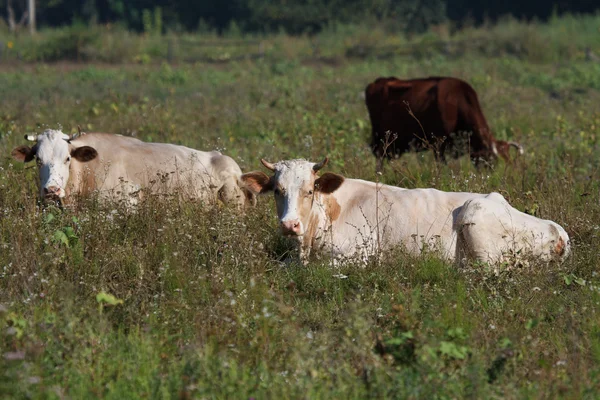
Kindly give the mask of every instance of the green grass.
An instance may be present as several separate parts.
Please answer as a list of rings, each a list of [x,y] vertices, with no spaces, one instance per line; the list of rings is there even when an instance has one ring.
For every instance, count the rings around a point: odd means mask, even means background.
[[[600,32],[600,14],[553,17],[547,23],[521,21],[514,18],[504,18],[496,24],[474,27],[467,24],[459,30],[450,23],[435,26],[427,33],[409,36],[398,31],[399,25],[393,21],[381,22],[366,20],[362,25],[334,23],[315,35],[290,36],[282,33],[276,35],[242,34],[235,26],[218,36],[215,32],[205,31],[195,33],[139,34],[126,31],[117,25],[86,25],[78,23],[69,27],[43,29],[36,35],[12,34],[5,29],[0,29],[0,54],[2,61],[35,63],[40,61],[51,62],[67,60],[80,62],[154,64],[167,60],[171,62],[204,62],[221,64],[236,61],[261,58],[273,63],[275,69],[300,60],[314,61],[319,60],[334,64],[354,58],[390,59],[399,56],[424,60],[434,59],[441,53],[453,58],[475,55],[496,58],[517,58],[536,64],[586,60],[588,49],[598,54],[600,49],[597,37]]]
[[[5,66],[0,77],[3,99],[0,120],[0,397],[15,398],[462,398],[595,398],[600,387],[600,278],[598,274],[600,203],[599,167],[600,91],[598,63],[573,56],[567,63],[544,57],[490,57],[476,52],[460,57],[438,53],[426,58],[342,58],[335,64],[299,58],[304,38],[272,38],[289,41],[291,57],[213,64],[100,65],[46,64]],[[306,267],[281,263],[291,247],[277,232],[273,199],[261,197],[258,207],[241,218],[224,210],[207,210],[190,203],[148,201],[134,213],[89,199],[78,210],[65,212],[36,206],[36,171],[9,159],[10,149],[23,142],[23,134],[51,127],[74,133],[78,128],[133,135],[147,141],[179,143],[203,150],[218,148],[236,159],[244,171],[260,169],[259,158],[332,158],[328,169],[352,177],[375,180],[375,161],[368,148],[370,125],[361,93],[370,81],[387,74],[402,77],[449,75],[464,78],[474,85],[496,137],[520,141],[526,152],[513,165],[478,171],[465,158],[436,166],[430,153],[410,154],[388,165],[380,179],[392,185],[503,193],[515,207],[561,223],[572,237],[573,254],[562,267],[536,265],[494,274],[490,267],[475,265],[461,270],[428,256],[411,258],[399,251],[378,265],[331,267],[327,259],[314,260]],[[588,43],[598,18],[556,21],[531,27],[532,35],[559,37],[560,26],[570,27],[572,43]],[[99,305],[96,296],[104,291],[124,303]],[[580,35],[572,27],[585,26]]]

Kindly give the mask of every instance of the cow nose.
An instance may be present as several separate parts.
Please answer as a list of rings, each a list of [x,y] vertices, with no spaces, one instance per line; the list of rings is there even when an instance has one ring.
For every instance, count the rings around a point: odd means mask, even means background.
[[[57,186],[50,186],[44,188],[44,192],[45,196],[56,196],[60,195],[60,188]]]
[[[299,235],[301,229],[300,222],[297,218],[296,220],[293,220],[281,221],[281,229],[283,234],[286,235]]]

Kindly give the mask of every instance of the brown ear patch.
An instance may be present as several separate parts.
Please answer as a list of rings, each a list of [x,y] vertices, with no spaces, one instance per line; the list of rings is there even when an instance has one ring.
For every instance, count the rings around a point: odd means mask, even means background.
[[[29,162],[33,160],[35,156],[35,150],[26,145],[22,145],[17,147],[13,149],[11,153],[12,157],[18,161],[23,162]]]
[[[73,149],[71,152],[71,156],[77,160],[81,162],[86,162],[90,161],[94,159],[98,156],[98,152],[93,148],[89,146],[84,146]]]
[[[242,175],[240,179],[242,180],[248,189],[254,193],[258,194],[267,192],[273,189],[273,183],[270,177],[264,173],[260,171],[254,171]]]
[[[327,194],[333,193],[341,186],[345,179],[343,176],[336,174],[327,172],[320,177],[315,181],[315,190]]]

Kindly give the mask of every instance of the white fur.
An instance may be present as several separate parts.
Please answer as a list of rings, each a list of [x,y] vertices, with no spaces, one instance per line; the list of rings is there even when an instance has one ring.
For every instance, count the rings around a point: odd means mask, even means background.
[[[65,190],[69,177],[69,168],[71,161],[68,139],[70,138],[60,131],[50,129],[37,136],[37,150],[36,155],[39,161],[40,181],[40,196],[44,197],[44,189],[51,187],[57,187],[60,189],[59,196],[62,199],[65,195]]]

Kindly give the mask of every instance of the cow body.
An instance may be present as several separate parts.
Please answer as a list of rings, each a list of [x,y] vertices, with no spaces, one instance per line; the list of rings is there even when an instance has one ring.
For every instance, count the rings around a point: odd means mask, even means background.
[[[366,259],[380,251],[388,250],[394,247],[401,247],[410,254],[417,255],[424,251],[433,251],[447,261],[454,260],[456,247],[456,235],[453,228],[455,220],[455,210],[468,200],[481,195],[472,193],[441,192],[435,189],[418,189],[410,190],[357,179],[346,178],[340,188],[331,194],[317,192],[304,234],[302,238],[303,252],[308,255],[312,247],[339,258],[357,256],[361,259]]]
[[[318,250],[339,260],[348,257],[358,257],[361,261],[397,246],[414,255],[433,251],[445,260],[461,263],[462,258],[486,262],[499,262],[499,258],[489,256],[490,252],[478,240],[479,228],[489,228],[489,235],[499,242],[503,237],[504,216],[498,221],[486,223],[487,214],[481,215],[475,212],[462,213],[464,205],[480,200],[495,203],[508,208],[508,217],[521,217],[525,215],[510,207],[499,193],[489,195],[475,193],[445,192],[434,189],[406,189],[355,179],[348,179],[336,174],[326,173],[318,177],[315,168],[316,164],[303,160],[292,160],[266,165],[274,171],[274,176],[270,177],[258,171],[242,175],[242,179],[255,193],[274,192],[282,232],[286,235],[296,238],[300,249],[300,258],[305,261],[312,250]],[[528,216],[519,224],[515,223],[513,228],[526,237],[547,234],[558,243],[561,239],[566,247],[570,246],[567,233],[555,223]],[[505,250],[524,251],[533,256],[541,256],[536,246],[539,242],[524,246],[518,241],[513,241],[498,249]],[[550,250],[543,260],[563,260],[566,256],[564,251],[555,251],[557,247],[545,246]],[[467,216],[472,214],[479,218],[476,225],[471,225]],[[465,236],[460,236],[464,226],[468,231]],[[460,246],[471,246],[469,251],[463,250]]]
[[[526,262],[532,259],[540,260],[546,262],[556,259],[563,261],[570,253],[570,245],[569,236],[561,226],[552,221],[541,219],[519,211],[509,205],[507,201],[496,192],[482,198],[471,199],[462,206],[457,217],[456,228],[459,233],[458,244],[460,261],[467,259],[472,259],[493,264],[518,261]]]
[[[516,143],[496,140],[493,136],[481,109],[476,92],[467,82],[455,78],[433,77],[423,79],[401,80],[390,76],[390,78],[379,78],[366,87],[365,98],[372,126],[371,148],[378,161],[378,169],[380,169],[384,158],[396,158],[408,151],[422,151],[433,148],[435,156],[444,162],[448,151],[454,159],[468,152],[474,162],[492,161],[499,156],[508,161],[510,157],[509,150],[512,145],[522,152],[521,146]],[[409,108],[414,115],[410,115]]]
[[[147,143],[131,137],[101,133],[90,133],[71,139],[59,131],[48,130],[36,138],[36,145],[31,149],[25,146],[15,149],[13,155],[18,156],[22,154],[17,150],[25,148],[24,152],[30,151],[37,157],[40,168],[40,193],[42,197],[50,197],[64,199],[68,202],[79,195],[97,193],[101,199],[124,200],[131,204],[136,204],[145,193],[161,195],[176,195],[182,198],[193,199],[210,202],[219,198],[227,203],[243,206],[247,199],[246,193],[239,184],[238,180],[242,173],[236,162],[232,159],[217,152],[204,152],[177,145],[158,143]],[[97,155],[79,160],[75,155],[81,149],[92,149]]]

